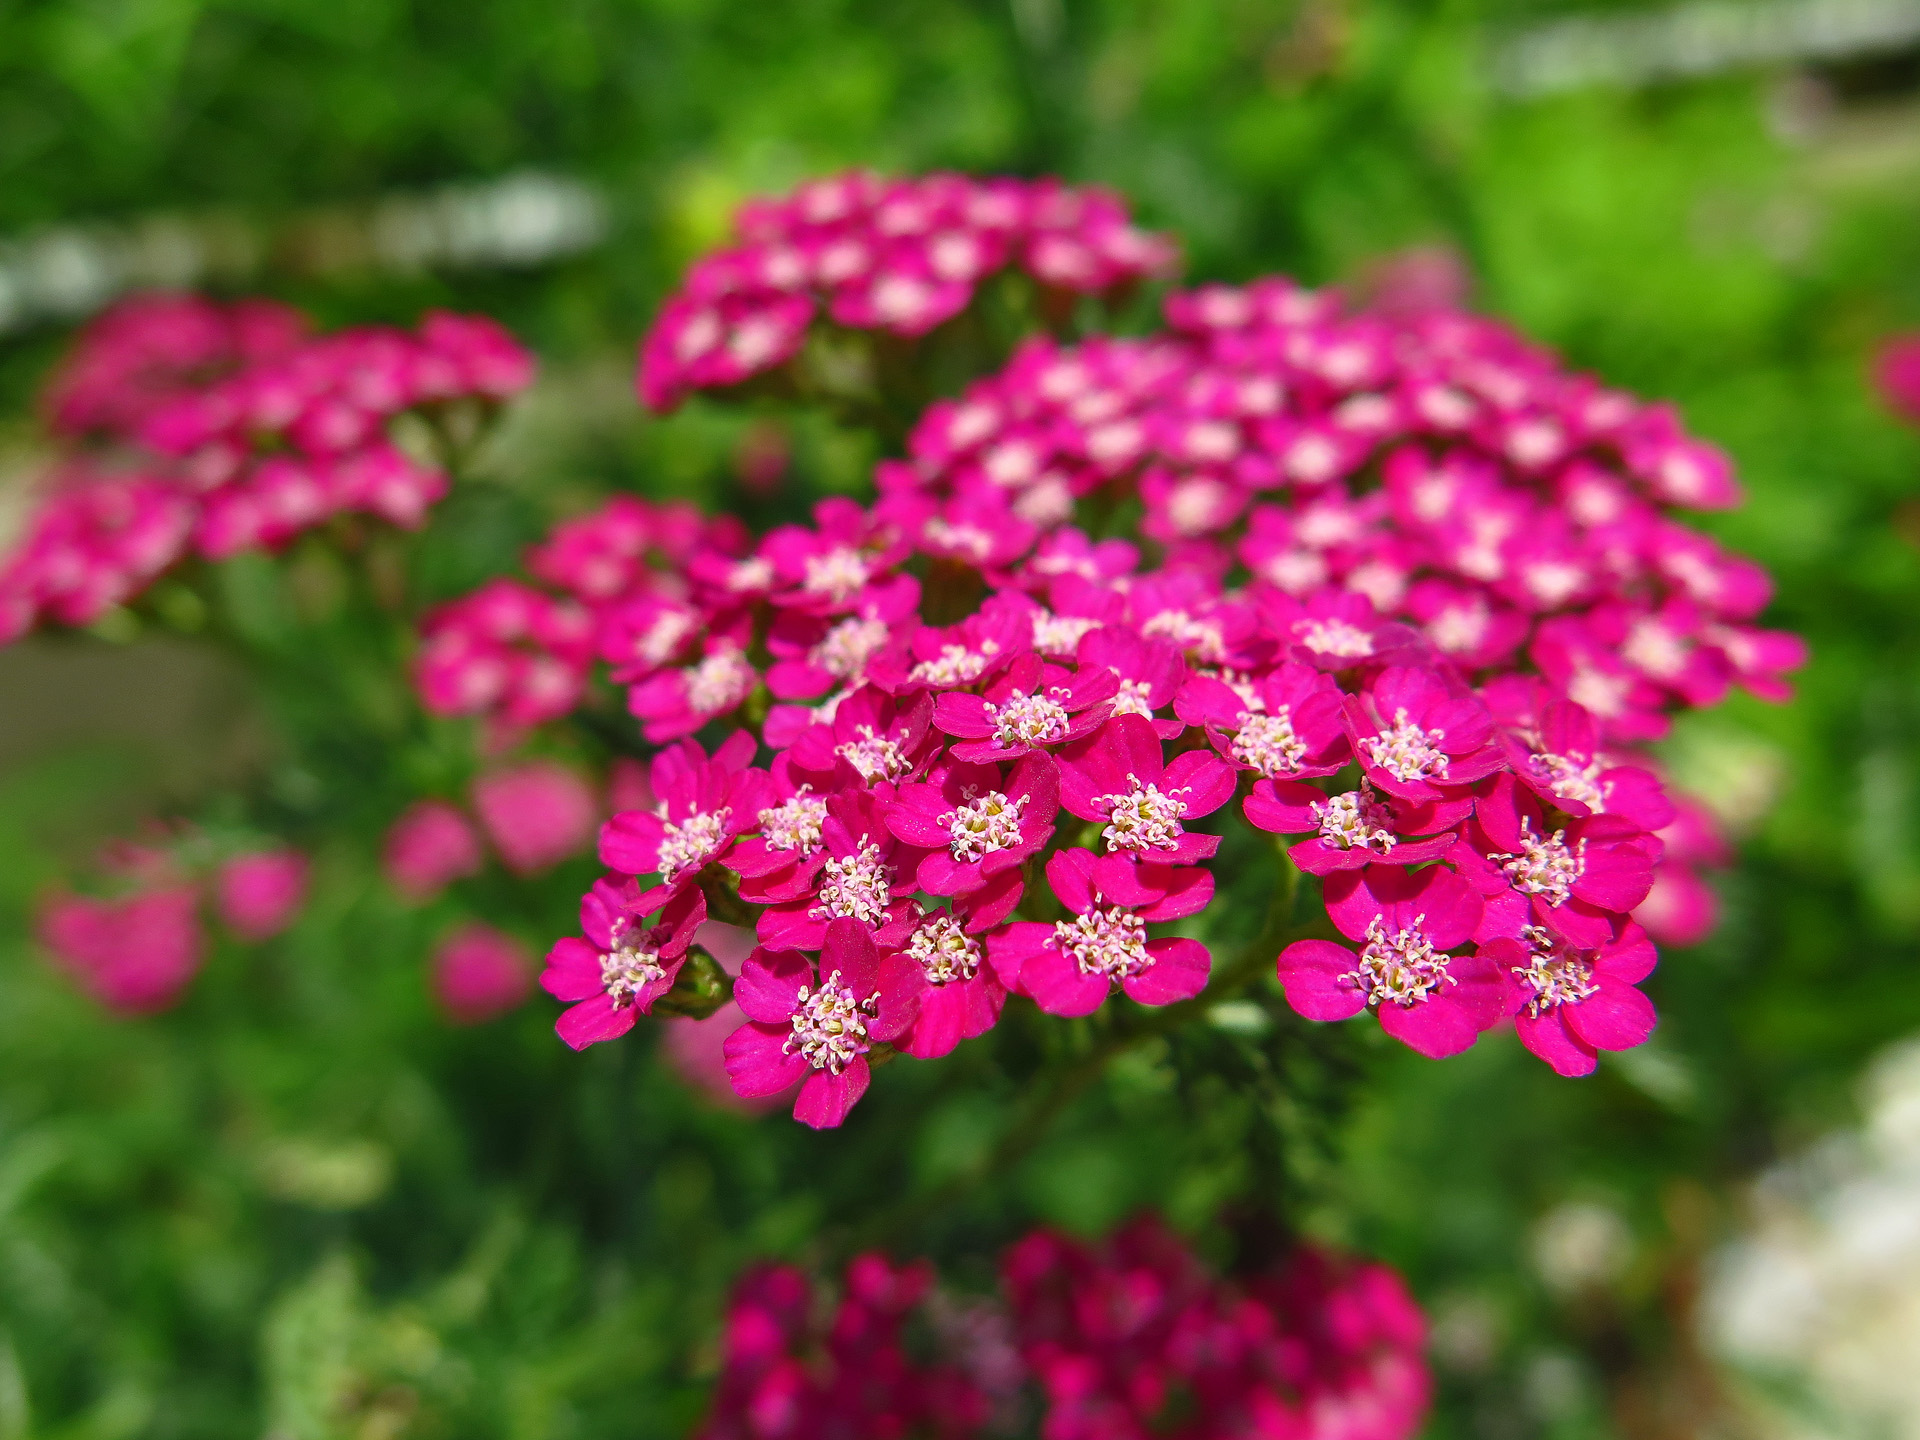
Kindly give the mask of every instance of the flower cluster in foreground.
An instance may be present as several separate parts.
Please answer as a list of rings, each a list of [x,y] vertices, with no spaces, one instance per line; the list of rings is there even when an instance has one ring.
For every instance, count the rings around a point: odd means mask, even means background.
[[[1653,887],[1676,810],[1646,753],[1676,711],[1715,703],[1735,684],[1778,698],[1804,647],[1753,622],[1770,594],[1765,573],[1681,521],[1677,509],[1735,503],[1726,457],[1682,432],[1674,415],[1570,373],[1493,322],[1457,313],[1367,314],[1279,279],[1172,294],[1166,333],[1146,339],[1027,344],[1004,371],[926,413],[903,460],[880,463],[874,504],[836,498],[754,542],[737,522],[624,498],[565,524],[529,558],[534,582],[500,580],[427,619],[419,679],[430,707],[525,727],[593,702],[597,663],[655,747],[649,805],[616,814],[600,838],[608,876],[584,902],[584,937],[555,949],[546,988],[571,1005],[560,1031],[575,1046],[621,1035],[678,983],[702,919],[753,925],[761,942],[732,991],[747,1019],[727,1047],[735,1088],[751,1097],[798,1088],[797,1117],[836,1125],[866,1089],[875,1052],[935,1057],[993,1026],[1011,995],[1062,1017],[1092,1013],[1116,991],[1147,1007],[1197,996],[1213,969],[1205,921],[1225,826],[1269,832],[1320,885],[1333,938],[1295,940],[1276,959],[1292,1007],[1320,1021],[1371,1011],[1389,1033],[1429,1057],[1455,1054],[1505,1019],[1561,1074],[1589,1073],[1600,1051],[1639,1045],[1656,1019],[1640,990],[1655,951],[1633,916]],[[1684,871],[1655,907],[1667,933],[1687,933],[1709,915]]]
[[[809,1279],[789,1266],[751,1272],[737,1287],[727,1318],[722,1373],[701,1440],[875,1440],[909,1433],[958,1438],[1021,1432],[1035,1408],[1043,1440],[1124,1440],[1170,1433],[1194,1440],[1260,1435],[1282,1440],[1402,1440],[1416,1433],[1428,1406],[1424,1319],[1397,1274],[1305,1246],[1275,1269],[1227,1282],[1210,1275],[1173,1232],[1151,1218],[1136,1221],[1098,1249],[1044,1230],[1019,1241],[1002,1259],[1000,1296],[966,1303],[939,1289],[927,1263],[898,1266],[871,1254],[852,1261],[831,1315],[822,1317]]]
[[[0,560],[0,644],[40,624],[88,625],[190,556],[216,561],[252,548],[275,548],[336,516],[355,514],[414,529],[449,486],[443,469],[401,449],[389,431],[395,418],[408,411],[445,430],[461,406],[483,415],[530,383],[532,361],[506,331],[487,319],[434,313],[415,334],[370,326],[312,339],[295,311],[253,300],[228,306],[192,297],[156,296],[127,301],[89,327],[45,396],[46,419],[64,446],[17,546]]]
[[[1011,266],[1060,295],[1108,293],[1169,271],[1178,257],[1168,239],[1136,229],[1120,199],[1102,190],[1068,187],[1054,180],[976,179],[951,173],[896,181],[860,172],[813,181],[783,200],[751,202],[735,217],[739,243],[702,258],[663,307],[641,350],[638,386],[642,400],[654,409],[668,409],[695,391],[727,388],[778,369],[799,354],[815,321],[823,316],[842,328],[918,338],[964,311],[984,281]]]

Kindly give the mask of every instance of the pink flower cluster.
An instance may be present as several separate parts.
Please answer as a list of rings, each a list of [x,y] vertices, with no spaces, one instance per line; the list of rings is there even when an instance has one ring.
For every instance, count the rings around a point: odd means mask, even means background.
[[[703,257],[664,307],[641,348],[638,389],[644,404],[664,412],[695,391],[730,387],[784,365],[798,353],[820,314],[841,327],[918,338],[966,309],[982,282],[1011,265],[1058,293],[1105,293],[1173,270],[1178,254],[1169,239],[1136,229],[1120,199],[1107,191],[1011,178],[980,180],[950,173],[896,181],[855,172],[808,182],[786,199],[751,202],[735,217],[739,244]]]
[[[1894,413],[1911,425],[1920,425],[1920,335],[1904,334],[1893,338],[1884,343],[1875,356],[1873,367],[1873,381],[1881,399]]]
[[[1399,1277],[1386,1267],[1301,1247],[1283,1265],[1235,1283],[1214,1278],[1164,1224],[1144,1217],[1098,1248],[1041,1230],[1006,1252],[999,1297],[963,1302],[937,1288],[929,1264],[894,1265],[878,1255],[861,1255],[847,1269],[841,1296],[826,1315],[804,1273],[786,1266],[757,1269],[737,1286],[727,1317],[721,1375],[700,1440],[886,1440],[906,1433],[959,1438],[1019,1432],[1024,1396],[1038,1405],[1041,1440],[1220,1440],[1255,1435],[1278,1440],[1404,1440],[1417,1432],[1429,1402],[1424,1319]],[[912,1329],[924,1335],[920,1353],[903,1341]]]
[[[97,1001],[117,1013],[140,1014],[161,1011],[175,1003],[204,960],[206,942],[200,916],[204,894],[227,930],[244,943],[258,943],[276,936],[290,926],[306,900],[310,870],[307,857],[289,848],[243,852],[209,868],[194,862],[192,840],[174,850],[118,843],[103,854],[101,867],[118,893],[106,899],[64,891],[46,896],[39,909],[38,932],[41,942],[70,976]]]
[[[1100,1250],[1043,1230],[1011,1249],[1001,1267],[1021,1354],[1045,1398],[1042,1440],[1141,1440],[1169,1434],[1192,1440],[1253,1436],[1284,1440],[1406,1440],[1421,1429],[1432,1386],[1424,1360],[1426,1321],[1399,1276],[1382,1264],[1350,1261],[1311,1247],[1300,1248],[1281,1266],[1233,1285],[1211,1277],[1175,1234],[1151,1217],[1131,1223]]]
[[[0,562],[0,644],[39,623],[84,624],[138,594],[153,578],[190,554],[217,561],[249,548],[279,546],[336,515],[356,512],[412,529],[447,489],[446,474],[405,454],[389,435],[390,422],[404,410],[432,417],[457,400],[492,406],[530,383],[532,362],[515,341],[489,319],[431,314],[417,334],[370,327],[307,340],[295,313],[256,301],[226,307],[191,298],[148,298],[111,311],[86,331],[47,395],[49,422],[78,449],[53,472],[48,492],[12,553]]]
[[[383,849],[383,870],[390,884],[406,898],[420,904],[431,899],[455,880],[479,873],[487,860],[481,832],[507,869],[518,875],[535,875],[586,849],[603,811],[594,790],[576,770],[552,760],[529,760],[488,770],[475,780],[469,792],[474,816],[452,802],[435,799],[416,800],[389,828]]]
[[[1074,349],[1034,340],[1003,371],[929,411],[910,438],[911,460],[881,465],[880,489],[905,517],[915,500],[927,543],[979,547],[1012,528],[1061,524],[1087,503],[1138,497],[1141,530],[1183,565],[1217,577],[1240,572],[1299,605],[1326,647],[1361,647],[1368,614],[1408,624],[1467,675],[1483,677],[1526,665],[1592,713],[1611,743],[1657,738],[1670,708],[1716,704],[1735,683],[1776,700],[1805,654],[1799,638],[1753,626],[1772,589],[1763,571],[1675,519],[1670,508],[1723,508],[1739,502],[1726,455],[1685,433],[1670,406],[1651,406],[1572,373],[1495,322],[1454,312],[1342,314],[1336,296],[1273,279],[1239,289],[1211,286],[1168,299],[1169,333],[1143,340],[1097,339]]]

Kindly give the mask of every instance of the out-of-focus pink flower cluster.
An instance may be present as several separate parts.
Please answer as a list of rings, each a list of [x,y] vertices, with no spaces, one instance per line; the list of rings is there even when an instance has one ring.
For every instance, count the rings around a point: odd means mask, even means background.
[[[153,1013],[173,1005],[205,960],[202,902],[210,898],[217,918],[236,939],[255,944],[277,936],[292,923],[306,900],[310,865],[304,854],[285,848],[243,852],[211,866],[192,862],[191,845],[168,849],[145,844],[117,844],[103,854],[100,867],[118,893],[106,899],[62,890],[44,898],[37,921],[40,941],[74,980],[101,1004],[121,1013]]]
[[[829,1317],[804,1274],[789,1267],[764,1267],[741,1281],[728,1313],[721,1376],[701,1440],[877,1440],[909,1433],[958,1438],[1022,1432],[1026,1412],[1037,1407],[1042,1440],[1139,1440],[1162,1435],[1201,1440],[1257,1435],[1278,1440],[1404,1440],[1417,1432],[1429,1402],[1424,1319],[1398,1276],[1385,1267],[1303,1247],[1273,1270],[1234,1282],[1213,1278],[1172,1232],[1151,1218],[1136,1221],[1099,1249],[1042,1230],[1017,1243],[1003,1259],[1001,1297],[965,1304],[940,1292],[926,1262],[900,1267],[872,1254],[855,1259]],[[918,1329],[926,1359],[903,1341]]]
[[[983,281],[1011,265],[1049,289],[1068,294],[1109,292],[1173,270],[1178,253],[1168,238],[1138,230],[1119,197],[1103,190],[1071,187],[1054,180],[978,179],[948,173],[897,181],[857,172],[810,182],[785,199],[750,202],[735,217],[739,244],[703,257],[663,308],[641,349],[638,388],[643,402],[657,410],[670,409],[692,392],[733,386],[786,364],[801,350],[813,322],[823,314],[840,327],[918,338],[966,309]]]
[[[405,410],[433,417],[458,401],[491,407],[530,383],[531,359],[503,329],[487,319],[435,313],[414,333],[371,326],[308,339],[303,318],[286,308],[255,300],[226,306],[198,298],[162,296],[127,301],[88,328],[52,384],[44,406],[49,426],[68,446],[19,542],[0,564],[0,644],[41,623],[82,625],[135,596],[160,573],[192,554],[215,561],[255,547],[275,548],[338,514],[356,513],[415,528],[449,485],[446,473],[403,452],[389,435],[390,422]]]
[[[414,802],[390,825],[383,849],[383,870],[390,884],[405,898],[420,904],[432,899],[453,881],[479,873],[485,865],[488,843],[507,869],[520,876],[540,873],[587,848],[604,810],[592,787],[575,769],[554,761],[534,759],[494,768],[477,777],[470,789],[472,813],[447,800],[425,799]]]
[[[1883,344],[1875,357],[1873,369],[1873,381],[1883,402],[1909,424],[1920,425],[1920,335],[1907,334],[1894,337]]]

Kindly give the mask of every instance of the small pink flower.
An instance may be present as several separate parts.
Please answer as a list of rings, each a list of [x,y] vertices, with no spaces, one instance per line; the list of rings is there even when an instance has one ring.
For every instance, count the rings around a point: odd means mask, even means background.
[[[949,752],[960,761],[993,762],[1048,751],[1091,732],[1108,716],[1108,702],[1118,690],[1118,675],[1103,666],[1070,672],[1048,664],[1031,651],[1019,657],[983,694],[955,690],[937,696],[932,716],[935,726],[958,741]]]
[[[1044,1012],[1064,1016],[1085,1015],[1099,1008],[1117,984],[1137,1004],[1162,1005],[1194,996],[1206,985],[1212,957],[1199,941],[1177,937],[1148,939],[1147,924],[1181,918],[1203,909],[1212,894],[1212,875],[1202,870],[1173,871],[1151,866],[1136,868],[1124,859],[1076,849],[1058,851],[1047,863],[1047,879],[1055,895],[1072,914],[1072,919],[1051,924],[1017,922],[988,937],[989,956],[1004,985],[1029,995]]]
[[[1631,1049],[1647,1040],[1658,1021],[1653,1005],[1635,986],[1651,973],[1657,961],[1656,949],[1640,926],[1628,922],[1617,939],[1610,936],[1597,947],[1577,948],[1538,926],[1526,926],[1516,938],[1495,938],[1481,947],[1480,954],[1501,968],[1508,993],[1507,1007],[1523,1045],[1563,1076],[1591,1075],[1597,1064],[1597,1051]]]
[[[1180,720],[1154,719],[1155,713],[1171,705],[1189,674],[1179,647],[1166,641],[1145,639],[1132,630],[1115,625],[1090,630],[1078,643],[1075,656],[1083,671],[1103,667],[1112,671],[1118,682],[1111,713],[1116,717],[1129,714],[1148,718],[1161,739],[1174,739],[1186,728]]]
[[[628,709],[643,722],[642,733],[650,743],[659,744],[691,734],[713,720],[730,714],[748,698],[760,682],[760,675],[739,646],[726,639],[710,639],[703,655],[689,666],[657,672],[629,689]]]
[[[918,865],[916,877],[920,889],[939,896],[970,894],[1005,874],[1011,878],[1022,863],[1050,842],[1059,806],[1059,774],[1049,757],[1035,754],[1021,759],[1007,776],[998,765],[952,764],[936,782],[902,785],[885,813],[888,828],[905,843],[928,852]],[[1022,889],[1016,879],[1006,890],[1001,917],[1016,905]]]
[[[1591,714],[1572,701],[1545,700],[1546,688],[1534,682],[1490,689],[1487,697],[1497,716],[1509,725],[1504,744],[1515,776],[1544,803],[1576,817],[1606,813],[1624,817],[1643,830],[1655,831],[1669,823],[1675,810],[1658,778],[1646,768],[1615,764],[1603,753]]]
[[[899,944],[913,915],[909,898],[919,885],[916,876],[925,852],[897,838],[884,821],[894,788],[883,781],[876,791],[849,790],[830,796],[821,826],[819,859],[804,866],[805,888],[782,887],[782,896],[761,912],[757,924],[760,940],[770,948],[818,949],[830,925],[841,919],[853,919],[874,932],[884,946]],[[1002,896],[1010,888],[1017,899],[1017,877],[1005,877],[994,885],[994,894]]]
[[[599,843],[600,860],[611,869],[629,875],[659,874],[661,886],[675,887],[694,879],[705,866],[723,859],[740,833],[754,825],[768,795],[766,772],[746,766],[756,747],[751,736],[740,730],[720,745],[710,759],[697,741],[686,739],[662,751],[652,762],[651,788],[658,801],[655,810],[620,811],[602,827]]]
[[[1583,948],[1597,947],[1613,935],[1618,919],[1645,900],[1662,847],[1659,841],[1622,816],[1598,815],[1550,824],[1536,796],[1508,775],[1500,775],[1476,804],[1474,818],[1451,857],[1465,878],[1488,900],[1510,889],[1527,898],[1537,922]]]
[[[433,956],[433,982],[436,998],[453,1023],[464,1025],[480,1024],[513,1010],[527,997],[532,985],[530,958],[523,943],[487,925],[471,923],[456,930],[440,944]]]
[[[289,848],[236,856],[221,867],[216,878],[216,900],[221,919],[241,940],[260,942],[280,933],[290,924],[306,899],[310,866],[305,856]]]
[[[478,835],[463,811],[446,801],[420,800],[408,808],[390,827],[384,844],[383,871],[392,886],[414,902],[423,902],[438,894],[450,882],[479,872],[485,861]]]
[[[746,1097],[772,1094],[804,1079],[793,1109],[794,1118],[816,1129],[837,1127],[866,1090],[871,1076],[867,1057],[874,1045],[900,1038],[917,1014],[918,967],[902,953],[881,956],[868,929],[856,921],[841,918],[828,925],[817,975],[813,964],[794,951],[760,951],[746,961],[734,998],[750,1021],[735,1031],[726,1044],[727,1069],[737,1092]]]
[[[589,847],[597,815],[596,799],[585,781],[575,771],[554,762],[536,761],[484,774],[473,784],[472,801],[486,834],[508,868],[521,875],[536,874]]]
[[[39,919],[39,938],[86,991],[110,1009],[125,1014],[149,1014],[171,1007],[204,959],[205,943],[198,916],[198,896],[191,887],[171,885],[112,902],[73,895],[54,895],[42,906]]]
[[[1258,828],[1275,833],[1309,836],[1289,848],[1290,859],[1305,872],[1320,875],[1376,864],[1409,866],[1425,864],[1448,855],[1458,839],[1454,829],[1472,812],[1472,799],[1415,804],[1396,797],[1379,797],[1364,778],[1356,790],[1331,795],[1315,786],[1290,781],[1258,780],[1243,805],[1247,819]]]
[[[580,922],[585,940],[564,936],[550,950],[539,982],[552,996],[570,1005],[556,1024],[556,1033],[575,1050],[624,1035],[633,1027],[637,1016],[649,1014],[655,1001],[674,986],[696,930],[706,919],[705,895],[691,886],[672,893],[650,924],[644,923],[649,912],[640,907],[656,902],[661,891],[640,892],[635,882],[616,883],[603,878],[581,899]]]
[[[1503,980],[1496,963],[1482,956],[1450,954],[1471,939],[1482,915],[1482,902],[1457,874],[1437,866],[1416,870],[1375,866],[1363,870],[1338,872],[1326,883],[1327,910],[1340,932],[1363,946],[1358,954],[1345,946],[1322,940],[1297,940],[1282,952],[1276,966],[1290,1006],[1308,1020],[1341,1020],[1372,1008],[1386,1032],[1431,1059],[1462,1052],[1503,1015]]]
[[[1059,758],[1061,806],[1081,819],[1103,823],[1108,852],[1160,864],[1187,864],[1214,856],[1220,837],[1187,831],[1186,822],[1212,813],[1233,797],[1236,782],[1233,770],[1209,750],[1186,751],[1166,763],[1159,738],[1149,721],[1129,713],[1111,718],[1097,731],[1063,750]]]
[[[931,693],[923,689],[897,699],[873,685],[864,685],[834,707],[830,722],[810,724],[797,738],[790,749],[791,766],[821,788],[840,789],[906,781],[920,775],[938,752],[942,739],[932,726],[934,703]]]
[[[1346,698],[1347,728],[1354,753],[1371,783],[1386,792],[1415,802],[1445,798],[1450,789],[1478,781],[1501,767],[1501,755],[1494,743],[1492,718],[1475,696],[1450,686],[1434,671],[1395,667],[1381,672],[1360,695]]]
[[[920,1059],[936,1058],[950,1052],[964,1039],[974,1038],[994,1027],[1004,1006],[1007,989],[994,966],[988,960],[986,942],[980,935],[1005,916],[979,911],[976,895],[957,898],[950,909],[922,912],[916,905],[913,925],[900,950],[917,967],[920,985],[916,1018],[899,1045],[902,1052]]]
[[[1210,743],[1230,764],[1271,780],[1306,778],[1334,774],[1351,759],[1344,726],[1343,695],[1332,678],[1304,664],[1289,661],[1259,680],[1227,672],[1193,676],[1183,685],[1175,701],[1175,711],[1186,724],[1205,726]]]

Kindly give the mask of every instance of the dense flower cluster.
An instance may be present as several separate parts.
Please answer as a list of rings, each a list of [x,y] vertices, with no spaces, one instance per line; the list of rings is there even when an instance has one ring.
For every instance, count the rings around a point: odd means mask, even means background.
[[[666,411],[695,391],[730,387],[784,365],[801,351],[811,326],[822,315],[840,327],[917,338],[962,312],[988,277],[1014,266],[1048,289],[1068,293],[1105,293],[1171,271],[1178,255],[1168,239],[1135,228],[1122,201],[1107,191],[1011,178],[980,180],[950,173],[896,181],[856,172],[809,182],[785,199],[749,203],[735,217],[739,244],[704,257],[662,309],[640,352],[639,394],[649,407]]]
[[[90,326],[47,394],[48,423],[68,444],[20,541],[0,564],[0,644],[41,623],[84,625],[135,596],[158,575],[190,555],[217,561],[249,548],[278,546],[339,514],[365,514],[405,528],[416,527],[449,485],[444,471],[401,450],[389,432],[393,418],[408,410],[434,420],[462,401],[487,409],[526,386],[532,363],[515,341],[490,320],[444,314],[429,315],[417,334],[370,327],[307,339],[296,313],[259,301],[224,307],[201,299],[166,297],[131,301]]]
[[[1011,994],[1060,1016],[1088,1015],[1116,991],[1149,1007],[1191,998],[1207,985],[1214,957],[1189,924],[1212,900],[1223,824],[1268,831],[1320,885],[1334,939],[1296,940],[1276,960],[1290,1004],[1314,1020],[1373,1012],[1389,1033],[1429,1057],[1455,1054],[1505,1019],[1561,1074],[1589,1073],[1600,1051],[1640,1044],[1656,1018],[1639,989],[1655,951],[1632,917],[1652,889],[1676,811],[1641,744],[1663,734],[1673,711],[1716,703],[1734,683],[1776,698],[1803,651],[1796,637],[1754,627],[1770,582],[1674,513],[1737,500],[1726,457],[1682,432],[1675,415],[1571,374],[1494,323],[1444,310],[1346,314],[1333,297],[1274,280],[1171,295],[1160,337],[1025,346],[1004,371],[926,413],[903,460],[881,463],[875,504],[836,498],[754,542],[737,523],[624,497],[564,525],[529,558],[536,583],[501,579],[428,619],[418,677],[429,706],[525,727],[584,704],[599,663],[657,753],[645,803],[617,812],[600,839],[608,876],[583,902],[583,936],[555,949],[545,985],[571,1005],[560,1030],[576,1046],[624,1033],[677,983],[707,917],[753,926],[760,943],[732,990],[745,1017],[726,1051],[741,1096],[798,1091],[797,1117],[836,1125],[866,1089],[875,1052],[935,1057],[994,1026]],[[1692,939],[1711,921],[1710,898],[1689,868],[1677,870],[1647,919],[1665,934]]]
[[[176,1001],[205,959],[206,941],[201,916],[204,900],[233,937],[250,944],[270,939],[290,926],[305,903],[311,869],[306,856],[287,848],[240,851],[218,861],[209,856],[205,839],[188,830],[161,843],[115,843],[99,857],[100,878],[111,894],[97,896],[62,890],[44,897],[38,915],[38,937],[63,970],[87,993],[113,1011],[144,1014],[166,1009]]]
[[[926,1262],[900,1267],[871,1254],[854,1260],[830,1315],[823,1315],[805,1274],[787,1266],[754,1271],[737,1287],[727,1318],[722,1373],[701,1440],[878,1440],[910,1433],[959,1438],[1025,1432],[1026,1415],[1037,1408],[1042,1440],[1142,1440],[1159,1434],[1206,1440],[1257,1435],[1280,1440],[1403,1440],[1417,1432],[1428,1404],[1424,1319],[1397,1275],[1386,1268],[1302,1247],[1280,1266],[1233,1283],[1217,1279],[1160,1223],[1147,1217],[1098,1249],[1042,1230],[1017,1243],[1003,1258],[1001,1295],[965,1304],[938,1289]]]

